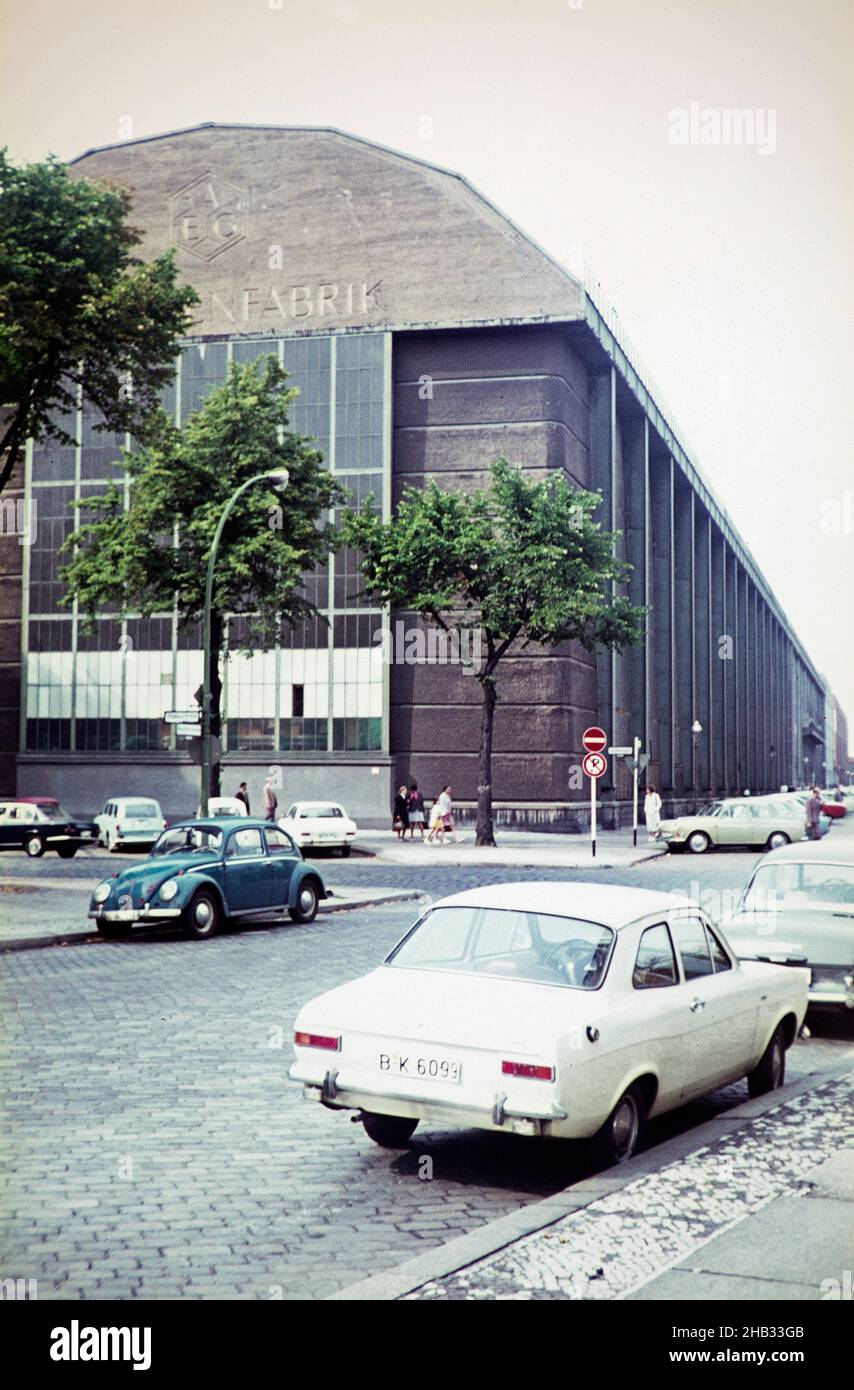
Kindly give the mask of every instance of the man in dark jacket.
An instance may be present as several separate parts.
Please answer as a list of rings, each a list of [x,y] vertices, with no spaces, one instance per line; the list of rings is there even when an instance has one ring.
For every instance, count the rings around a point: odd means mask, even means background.
[[[806,832],[808,839],[817,840],[821,839],[820,822],[822,800],[819,790],[814,786],[806,804]]]
[[[247,817],[251,814],[247,786],[246,782],[242,782],[236,794],[236,799],[242,802],[245,805]]]

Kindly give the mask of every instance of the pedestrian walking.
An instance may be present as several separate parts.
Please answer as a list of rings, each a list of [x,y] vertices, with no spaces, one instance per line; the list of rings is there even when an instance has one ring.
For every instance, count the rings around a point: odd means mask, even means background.
[[[265,819],[269,821],[276,821],[276,811],[278,803],[277,799],[272,775],[268,775],[264,785],[263,791],[265,807]]]
[[[399,839],[403,839],[409,825],[408,808],[408,795],[405,783],[399,789],[395,798],[393,814],[393,829]]]
[[[644,802],[644,816],[649,840],[653,841],[657,838],[660,830],[662,802],[660,796],[653,786],[647,786]]]
[[[235,799],[241,801],[245,807],[247,816],[251,815],[247,784],[246,782],[242,782],[239,786],[238,790],[235,795]]]
[[[442,804],[442,794],[440,793],[435,799],[431,809],[428,834],[426,838],[428,842],[438,838],[440,843],[444,844],[445,826]]]
[[[442,818],[444,829],[454,837],[456,843],[461,843],[464,838],[457,833],[454,820],[451,791],[453,791],[449,783],[444,788],[438,799],[439,812]]]
[[[817,840],[821,838],[820,822],[822,803],[822,799],[818,788],[813,787],[806,804],[806,836],[811,840]]]
[[[418,787],[417,783],[413,782],[409,788],[408,813],[410,832],[410,838],[414,839],[415,828],[419,828],[423,842],[425,834],[425,819],[424,798]]]

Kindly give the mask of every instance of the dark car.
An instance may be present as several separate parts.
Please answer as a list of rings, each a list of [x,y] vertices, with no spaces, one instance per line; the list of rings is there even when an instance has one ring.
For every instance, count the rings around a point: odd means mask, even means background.
[[[32,858],[39,857],[48,849],[55,850],[61,858],[72,858],[80,847],[97,844],[98,830],[94,822],[80,820],[70,815],[55,799],[30,797],[0,801],[0,849],[22,849]]]
[[[210,817],[181,821],[164,831],[145,860],[99,883],[91,898],[89,914],[104,937],[126,934],[135,926],[163,922],[179,923],[196,939],[210,938],[226,920],[237,922],[280,918],[286,915],[299,924],[314,920],[320,900],[329,896],[318,871],[304,861],[300,850],[286,832],[267,821],[252,818]]]

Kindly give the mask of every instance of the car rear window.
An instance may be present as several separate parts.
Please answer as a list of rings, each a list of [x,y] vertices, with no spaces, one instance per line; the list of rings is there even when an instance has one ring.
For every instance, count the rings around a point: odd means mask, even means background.
[[[303,817],[312,818],[333,818],[342,816],[342,812],[340,808],[336,806],[324,805],[305,805],[300,808],[300,813]]]
[[[128,802],[125,806],[125,813],[128,818],[155,819],[159,818],[159,812],[158,808],[154,803],[148,802]]]
[[[386,964],[396,967],[476,973],[587,990],[597,989],[604,979],[616,934],[608,927],[585,920],[528,911],[475,906],[439,907],[429,912],[387,958]]]

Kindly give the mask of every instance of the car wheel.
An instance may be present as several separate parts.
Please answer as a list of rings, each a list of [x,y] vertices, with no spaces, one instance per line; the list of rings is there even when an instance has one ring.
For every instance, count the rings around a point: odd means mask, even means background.
[[[622,1163],[631,1158],[635,1151],[644,1114],[644,1107],[641,1092],[637,1086],[630,1086],[619,1100],[605,1123],[591,1141],[590,1148],[598,1166],[606,1167]]]
[[[96,927],[99,934],[106,939],[115,939],[130,936],[132,929],[129,924],[101,922],[96,922]]]
[[[66,859],[73,858],[77,852],[78,846],[62,846],[57,849],[58,856],[61,858]]]
[[[393,1148],[401,1148],[405,1146],[418,1124],[418,1119],[362,1112],[362,1121],[365,1131],[371,1140],[382,1147]]]
[[[790,843],[790,837],[784,832],[778,831],[771,834],[768,838],[766,844],[766,849],[770,851],[781,847]]]
[[[692,853],[699,854],[704,852],[708,849],[711,842],[708,836],[704,832],[698,831],[694,831],[687,839],[686,846]]]
[[[345,858],[350,857],[351,851],[351,847],[348,843],[342,846],[341,854]]]
[[[317,887],[313,881],[307,879],[299,886],[296,905],[288,910],[292,920],[299,923],[309,923],[314,920],[318,910],[319,898]]]
[[[197,892],[185,912],[185,924],[190,935],[197,939],[206,939],[213,936],[218,929],[220,921],[220,907],[217,899],[212,892],[202,889]]]
[[[39,857],[45,853],[45,846],[41,839],[37,835],[33,835],[25,841],[24,846],[25,851],[28,857],[35,858]]]
[[[781,1025],[776,1030],[754,1071],[749,1074],[747,1079],[749,1095],[753,1097],[760,1096],[783,1086],[785,1082],[785,1069],[786,1053],[784,1033]]]

